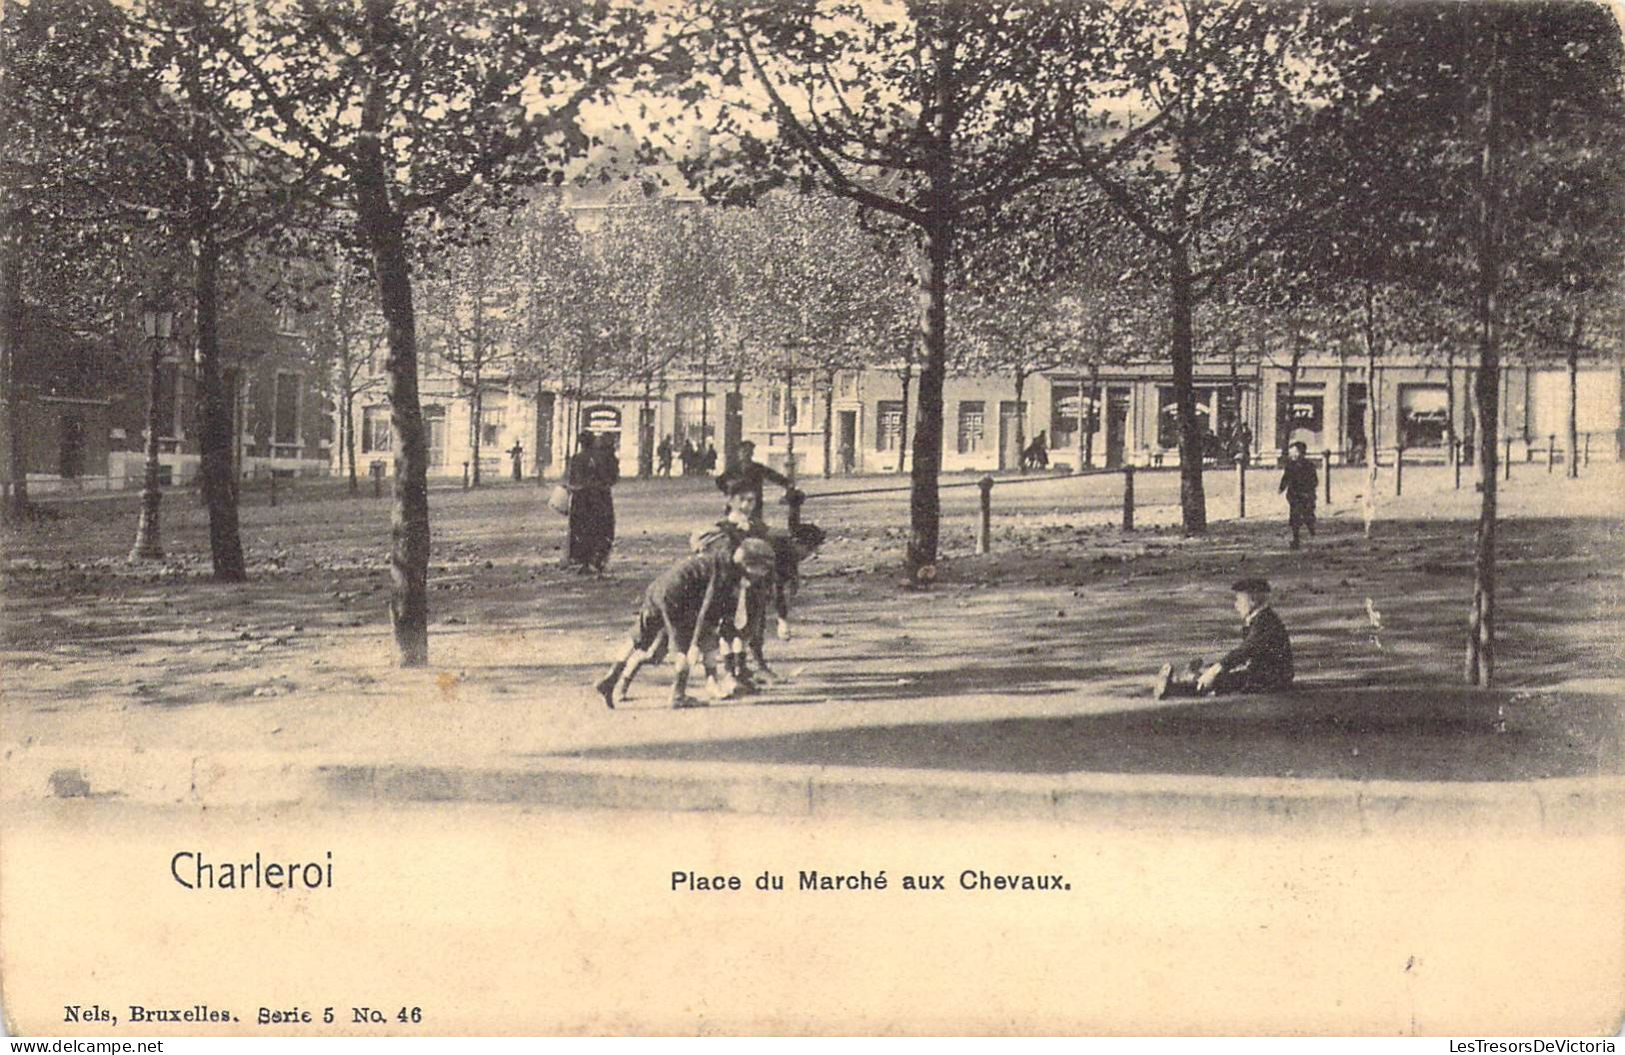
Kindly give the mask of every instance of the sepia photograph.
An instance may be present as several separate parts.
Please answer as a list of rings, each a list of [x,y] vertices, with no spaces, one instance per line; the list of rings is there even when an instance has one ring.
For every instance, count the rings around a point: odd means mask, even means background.
[[[1608,1052],[1625,1025],[1625,5],[1591,0],[0,0],[0,1022],[9,1037],[1026,1036],[1589,1037]]]

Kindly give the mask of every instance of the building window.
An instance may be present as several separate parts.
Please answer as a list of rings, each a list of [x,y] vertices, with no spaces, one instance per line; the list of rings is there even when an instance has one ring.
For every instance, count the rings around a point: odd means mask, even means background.
[[[481,411],[481,445],[489,447],[499,444],[506,417],[506,408],[499,406],[484,406]]]
[[[1068,448],[1078,443],[1079,387],[1075,385],[1057,385],[1052,388],[1052,410],[1049,437],[1051,447],[1055,449]],[[1089,394],[1091,390],[1085,390],[1084,397],[1085,428],[1092,433],[1098,431],[1098,410],[1095,399]]]
[[[1228,448],[1239,418],[1235,390],[1230,386],[1199,386],[1192,389],[1198,426],[1204,437],[1204,447],[1209,454]],[[1159,386],[1159,414],[1157,426],[1157,443],[1164,449],[1176,448],[1179,444],[1179,422],[1173,386]]]
[[[1418,384],[1401,384],[1399,388],[1400,425],[1402,442],[1405,447],[1442,447],[1445,443],[1448,420],[1448,388],[1444,385]]]
[[[812,393],[802,388],[795,393],[794,406],[789,405],[786,392],[782,386],[774,386],[769,395],[769,428],[799,428],[801,422],[810,418],[812,413]],[[785,421],[785,415],[788,406],[789,421]]]
[[[392,450],[392,433],[390,419],[390,408],[386,406],[375,406],[363,408],[362,453],[380,453]]]
[[[903,401],[878,401],[877,409],[876,451],[895,451],[901,449],[904,407]]]
[[[700,393],[678,393],[674,405],[673,442],[680,448],[684,441],[692,442],[698,449],[703,447],[714,427],[705,410],[705,397]]]
[[[432,468],[439,468],[445,466],[446,452],[446,407],[438,404],[429,404],[422,407],[422,413],[427,431],[428,465]]]
[[[300,374],[280,371],[275,374],[273,444],[297,445],[300,441],[299,417],[300,405]]]
[[[858,371],[838,371],[836,383],[837,398],[845,400],[855,399],[857,395]]]
[[[1306,391],[1305,386],[1299,384],[1295,392],[1290,384],[1278,384],[1276,407],[1277,443],[1283,448],[1294,442],[1302,442],[1313,451],[1323,446],[1324,414],[1324,397],[1318,384]]]
[[[984,434],[985,404],[981,401],[960,401],[958,413],[958,453],[963,454],[975,453],[980,450]]]

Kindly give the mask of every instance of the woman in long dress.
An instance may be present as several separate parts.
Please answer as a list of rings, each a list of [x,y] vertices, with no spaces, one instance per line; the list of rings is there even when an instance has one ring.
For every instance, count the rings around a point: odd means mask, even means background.
[[[566,566],[577,566],[583,571],[594,570],[602,572],[609,556],[614,536],[614,514],[611,488],[618,478],[618,463],[608,437],[599,438],[589,431],[583,431],[578,438],[578,452],[569,459],[564,483],[572,495],[568,526]]]

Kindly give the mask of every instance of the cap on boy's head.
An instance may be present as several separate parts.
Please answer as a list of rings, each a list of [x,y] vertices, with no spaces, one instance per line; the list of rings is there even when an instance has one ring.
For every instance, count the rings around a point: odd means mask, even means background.
[[[1267,581],[1261,578],[1250,577],[1235,581],[1231,586],[1232,592],[1243,593],[1256,597],[1267,596],[1271,590]]]
[[[749,538],[740,544],[737,556],[747,573],[753,575],[765,575],[771,572],[774,565],[774,552],[772,547],[765,539]]]
[[[755,446],[754,442],[749,440],[741,440],[738,444],[739,449],[747,451],[753,451]]]
[[[1307,444],[1302,441],[1295,441],[1290,445],[1291,449],[1297,450],[1301,454],[1307,454]]]

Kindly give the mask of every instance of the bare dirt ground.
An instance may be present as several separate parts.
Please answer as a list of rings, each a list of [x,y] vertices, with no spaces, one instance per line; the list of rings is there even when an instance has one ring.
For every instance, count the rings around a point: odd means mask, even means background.
[[[1177,534],[1174,472],[1138,473],[1139,532],[1120,533],[1121,477],[1107,475],[995,486],[993,554],[971,555],[977,488],[944,490],[943,561],[931,590],[901,589],[896,571],[908,514],[904,492],[819,498],[818,493],[897,486],[896,477],[810,482],[805,516],[831,533],[796,602],[794,641],[768,645],[783,681],[765,694],[691,713],[664,710],[666,671],[647,673],[629,710],[609,714],[587,687],[623,637],[644,584],[683,552],[687,532],[719,513],[709,480],[629,481],[617,488],[619,535],[608,575],[585,578],[558,568],[564,526],[534,483],[432,492],[431,669],[397,670],[387,619],[388,502],[320,483],[246,496],[242,512],[251,583],[221,587],[208,580],[205,513],[186,491],[165,496],[165,562],[126,564],[135,521],[135,495],[52,503],[49,517],[5,533],[0,625],[5,749],[104,747],[130,751],[256,751],[332,758],[529,757],[580,752],[971,769],[1297,775],[1363,779],[1505,780],[1620,772],[1625,638],[1625,471],[1594,463],[1577,482],[1520,464],[1502,494],[1499,691],[1480,695],[1459,689],[1477,496],[1441,468],[1407,468],[1400,499],[1387,469],[1373,538],[1363,537],[1360,471],[1338,469],[1318,540],[1289,552],[1273,471],[1249,475],[1249,519],[1236,520],[1234,474],[1209,473],[1211,535],[1189,540]],[[1225,585],[1240,573],[1268,576],[1296,647],[1301,690],[1285,698],[1153,706],[1145,686],[1160,661],[1226,649],[1236,634]]]

